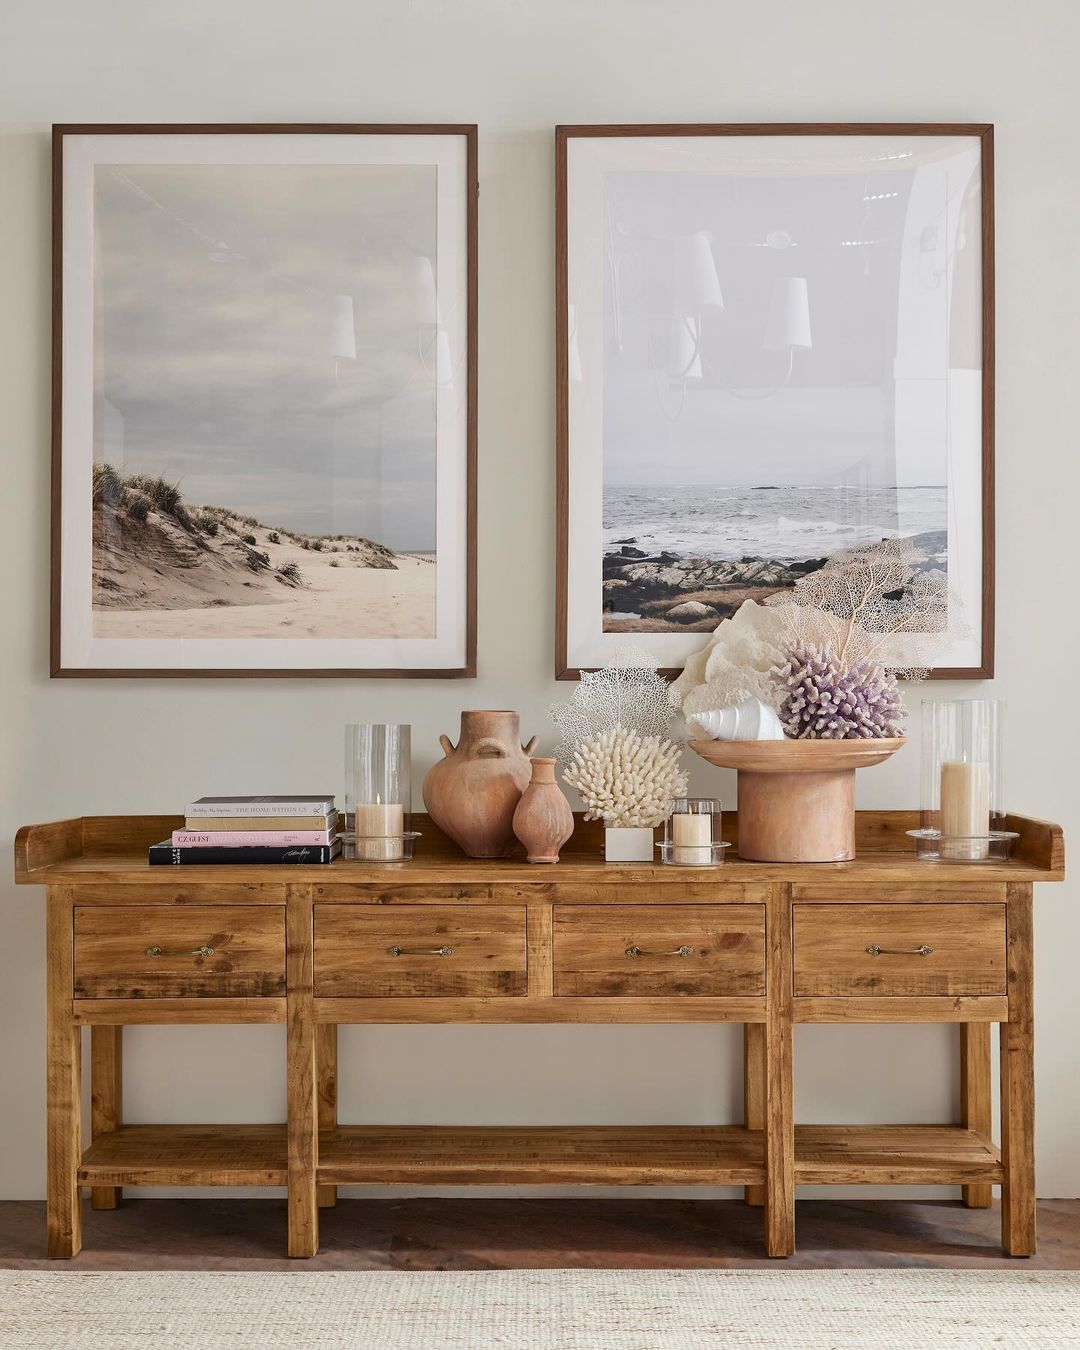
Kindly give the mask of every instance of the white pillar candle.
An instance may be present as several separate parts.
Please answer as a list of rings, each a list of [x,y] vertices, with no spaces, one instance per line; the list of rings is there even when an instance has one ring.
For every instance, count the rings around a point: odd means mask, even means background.
[[[972,839],[971,836],[985,836],[989,831],[990,787],[989,764],[979,761],[944,761],[941,766],[940,797],[940,827],[942,856],[954,860],[980,860],[988,857],[989,845],[986,839]]]
[[[355,811],[356,858],[364,860],[398,860],[404,857],[404,813],[402,804],[356,803]]]
[[[712,814],[684,813],[672,815],[673,861],[678,864],[689,865],[709,865],[712,861]]]

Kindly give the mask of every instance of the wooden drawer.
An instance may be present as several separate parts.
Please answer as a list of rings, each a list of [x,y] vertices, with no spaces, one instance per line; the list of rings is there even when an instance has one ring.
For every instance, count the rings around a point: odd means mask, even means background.
[[[102,905],[74,907],[74,993],[77,998],[141,998],[282,996],[285,992],[285,927],[283,906],[139,906],[127,904],[113,908]]]
[[[765,995],[765,913],[763,905],[607,905],[585,906],[556,904],[554,908],[554,992],[556,996],[618,996],[623,997]]]
[[[847,904],[794,904],[794,995],[799,996],[840,996],[1001,995],[1006,993],[1006,906],[991,903]]]
[[[523,996],[526,992],[526,924],[524,907],[484,905],[364,905],[330,904],[315,906],[314,993],[323,997],[460,997]]]

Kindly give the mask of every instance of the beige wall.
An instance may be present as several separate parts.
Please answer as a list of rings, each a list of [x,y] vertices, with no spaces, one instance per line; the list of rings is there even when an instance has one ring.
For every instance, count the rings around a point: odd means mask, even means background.
[[[1076,515],[1080,484],[1076,438],[1080,368],[1077,220],[1080,14],[1071,0],[899,0],[895,3],[692,0],[480,0],[455,4],[424,0],[184,0],[6,0],[0,20],[0,524],[4,581],[0,833],[7,849],[19,823],[87,812],[172,812],[199,792],[339,788],[342,726],[347,720],[411,720],[418,779],[463,706],[520,707],[525,731],[550,735],[547,705],[572,690],[553,681],[553,124],[590,121],[987,120],[997,124],[999,676],[990,686],[948,686],[957,695],[982,691],[1008,698],[1012,807],[1075,825],[1080,798],[1076,785]],[[480,124],[480,678],[472,682],[49,681],[47,677],[49,364],[49,124],[53,122],[451,120]],[[342,1072],[343,1117],[357,1121],[627,1122],[728,1120],[738,1108],[738,1034],[734,1028],[346,1028]],[[797,1105],[802,1120],[944,1120],[955,1107],[956,1033],[949,1028],[798,1028]],[[280,1119],[284,1039],[279,1028],[136,1029],[128,1033],[127,1113],[137,1120]],[[0,1197],[39,1197],[43,1184],[43,895],[0,880]],[[1037,895],[1039,1192],[1080,1195],[1077,958],[1080,928],[1075,885]],[[862,806],[915,805],[916,750],[862,776]],[[698,766],[696,787],[732,795],[733,783]]]

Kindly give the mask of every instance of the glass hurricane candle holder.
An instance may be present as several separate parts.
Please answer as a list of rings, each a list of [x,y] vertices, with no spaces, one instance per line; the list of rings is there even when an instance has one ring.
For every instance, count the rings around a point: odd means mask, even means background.
[[[343,856],[358,861],[401,861],[412,857],[416,835],[411,829],[411,727],[407,724],[350,724],[345,727],[345,829],[343,835]]]
[[[918,857],[944,861],[975,862],[1007,859],[1015,833],[1001,829],[1005,816],[1002,742],[1003,706],[999,700],[925,700],[922,705],[921,829],[908,832],[915,838]]]
[[[664,839],[657,847],[666,865],[708,867],[722,862],[724,851],[728,846],[721,838],[721,803],[718,799],[680,798],[672,801],[670,814],[664,824]]]

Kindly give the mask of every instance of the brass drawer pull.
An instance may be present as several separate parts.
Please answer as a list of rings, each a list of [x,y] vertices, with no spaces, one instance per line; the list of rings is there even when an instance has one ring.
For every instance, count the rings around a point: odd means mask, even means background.
[[[928,956],[932,954],[934,950],[932,946],[925,944],[915,949],[894,949],[884,948],[877,945],[868,946],[865,950],[870,955],[874,957],[885,954]]]
[[[404,956],[427,956],[448,957],[453,955],[453,948],[445,946],[434,949],[409,949],[395,945],[386,948],[386,954],[393,957]]]
[[[146,955],[152,958],[161,957],[181,957],[188,956],[205,958],[214,955],[214,948],[208,944],[193,950],[169,949],[163,949],[159,946],[151,946],[146,949]]]
[[[672,951],[654,951],[644,950],[636,945],[632,945],[625,950],[625,955],[632,958],[641,957],[688,957],[694,955],[694,949],[684,945]]]

